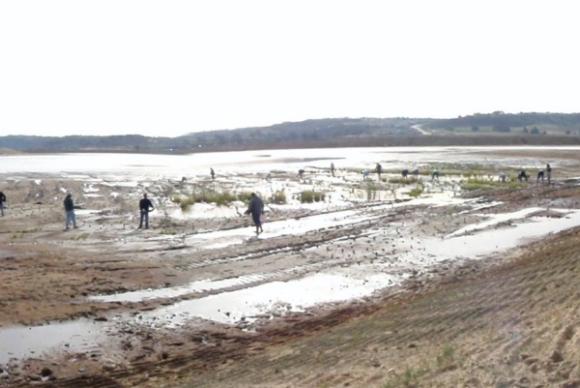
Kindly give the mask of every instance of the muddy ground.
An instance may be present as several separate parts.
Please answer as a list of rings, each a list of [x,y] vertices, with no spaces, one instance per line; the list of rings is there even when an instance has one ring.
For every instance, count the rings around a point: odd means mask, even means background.
[[[363,180],[358,167],[342,169],[334,179],[327,170],[311,168],[303,178],[285,170],[210,179],[107,181],[90,176],[66,177],[51,174],[4,177],[1,189],[9,195],[9,209],[0,223],[0,384],[22,386],[39,383],[68,386],[556,386],[580,379],[578,347],[578,276],[580,187],[577,180],[580,161],[571,151],[541,151],[540,157],[561,160],[553,184],[497,183],[497,165],[478,165],[476,178],[473,166],[439,163],[442,179],[433,183],[427,174],[416,183],[399,182],[397,171],[386,171],[385,181]],[[273,194],[267,187],[286,190],[287,204],[268,204],[264,236],[254,239],[249,219],[238,215],[246,207],[242,199],[224,207],[200,204],[183,212],[173,198],[187,195],[201,187],[236,192],[259,191],[266,200]],[[145,189],[159,208],[152,215],[152,229],[138,230],[134,204]],[[66,190],[75,194],[80,229],[63,231],[62,196]],[[301,190],[313,188],[328,193],[324,203],[302,204],[296,197]],[[461,185],[468,180],[493,180],[493,185],[467,190]],[[530,150],[513,152],[513,157],[533,157]],[[420,186],[419,195],[408,195]]]

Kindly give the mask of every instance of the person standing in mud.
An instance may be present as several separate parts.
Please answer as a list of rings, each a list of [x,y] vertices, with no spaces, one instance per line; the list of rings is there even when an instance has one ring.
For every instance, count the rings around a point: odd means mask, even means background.
[[[151,201],[148,199],[147,194],[144,194],[142,199],[141,199],[139,203],[140,215],[140,220],[139,229],[143,228],[143,224],[145,224],[145,229],[149,229],[149,213],[154,210],[154,207]]]
[[[210,173],[212,181],[213,180],[215,180],[215,172],[213,168],[210,168]]]
[[[252,214],[252,219],[255,225],[256,229],[256,236],[263,232],[262,223],[261,218],[264,212],[264,204],[260,197],[258,197],[255,193],[251,193],[251,198],[248,209],[246,210],[245,214]]]
[[[7,199],[4,193],[0,191],[0,213],[3,218],[4,216],[4,204],[7,200]]]
[[[377,163],[376,166],[376,171],[378,178],[379,183],[381,180],[382,169],[382,165],[379,163]]]
[[[331,163],[330,168],[331,173],[332,177],[335,177],[335,167],[334,163]]]
[[[548,183],[549,184],[551,184],[551,177],[552,169],[550,164],[548,163],[546,166],[546,175]]]
[[[68,193],[65,198],[64,202],[63,203],[65,211],[66,217],[65,230],[69,230],[70,225],[72,224],[75,229],[77,228],[75,210],[74,206],[74,202],[70,193]]]
[[[431,179],[432,177],[432,181],[436,181],[435,180],[439,181],[440,174],[438,170],[436,169],[435,168],[432,172]]]

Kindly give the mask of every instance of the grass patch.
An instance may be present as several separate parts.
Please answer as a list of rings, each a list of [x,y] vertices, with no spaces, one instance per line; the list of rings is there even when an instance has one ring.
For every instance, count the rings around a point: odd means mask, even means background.
[[[237,199],[245,203],[249,204],[249,203],[251,200],[252,196],[252,192],[241,192],[236,194]]]
[[[489,190],[502,188],[506,188],[512,190],[524,188],[524,184],[511,180],[513,181],[503,183],[499,181],[494,181],[486,179],[476,178],[469,178],[461,184],[462,190],[468,191],[483,190]]]
[[[436,358],[437,368],[443,371],[451,369],[455,366],[455,351],[453,347],[447,344],[442,350],[440,354]]]
[[[419,184],[408,193],[408,195],[414,198],[418,198],[424,191],[424,186],[421,184]]]
[[[388,181],[389,183],[396,184],[406,185],[418,183],[419,179],[415,176],[411,176],[406,178],[406,179],[402,177],[398,177],[390,178]]]
[[[219,192],[214,190],[206,189],[201,190],[197,191],[188,196],[175,196],[171,198],[172,202],[178,204],[183,211],[188,210],[193,204],[198,203],[214,203],[218,206],[224,206],[228,205],[239,198],[228,191],[223,191]]]
[[[322,192],[318,192],[313,190],[305,190],[307,191],[302,191],[300,194],[300,203],[305,203],[324,202],[326,197],[326,194]]]
[[[383,388],[411,387],[419,387],[420,379],[427,374],[430,370],[423,368],[415,368],[409,367],[400,375],[398,375],[384,384]]]
[[[287,202],[287,200],[285,192],[280,190],[273,193],[273,194],[270,198],[270,202],[274,204],[279,204],[279,205],[288,203]]]

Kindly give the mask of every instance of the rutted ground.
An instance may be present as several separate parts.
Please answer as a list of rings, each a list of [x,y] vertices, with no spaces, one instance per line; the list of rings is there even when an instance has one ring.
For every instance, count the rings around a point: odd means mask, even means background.
[[[243,386],[275,387],[302,386],[456,387],[580,387],[580,313],[578,309],[580,294],[580,234],[578,230],[533,245],[511,262],[486,271],[468,272],[449,278],[437,287],[415,296],[395,297],[378,304],[375,311],[342,311],[351,318],[330,327],[313,325],[307,328],[308,335],[260,350],[253,349],[247,359],[195,372],[181,370],[176,380],[165,385],[182,387]],[[149,381],[150,386],[163,386],[162,380]]]
[[[2,257],[0,316],[0,345],[11,350],[0,349],[0,364],[7,382],[18,384],[42,378],[42,368],[50,368],[43,378],[67,386],[125,383],[143,385],[145,371],[164,380],[182,366],[197,373],[229,359],[246,359],[250,353],[263,353],[264,347],[334,326],[355,316],[372,321],[374,316],[363,318],[371,311],[387,309],[392,298],[404,301],[412,295],[434,290],[444,280],[481,270],[495,261],[478,259],[518,253],[521,237],[538,238],[580,225],[579,188],[574,181],[567,184],[510,186],[493,183],[493,188],[461,193],[461,166],[440,165],[450,171],[439,183],[422,176],[419,183],[399,182],[393,170],[384,182],[364,181],[356,169],[342,169],[339,177],[332,178],[327,170],[313,169],[302,180],[291,171],[257,174],[237,174],[233,179],[197,180],[144,179],[131,183],[84,177],[41,176],[11,180],[2,188],[21,200],[11,203],[9,223],[1,223]],[[287,205],[270,205],[264,238],[254,240],[248,218],[236,216],[245,206],[240,201],[227,208],[205,207],[203,217],[181,212],[171,198],[200,186],[243,192],[256,189],[266,198],[281,187],[288,191]],[[156,228],[148,231],[135,231],[134,205],[144,188],[157,200],[160,210],[152,221]],[[64,189],[79,193],[81,229],[69,232],[62,232],[60,202]],[[326,203],[300,204],[295,193],[312,188],[327,192]],[[291,385],[324,385],[325,378],[300,381],[299,377],[316,371],[297,371]],[[230,373],[240,374],[240,384],[251,384],[252,375],[246,375],[234,364]],[[267,386],[278,382],[274,366],[260,383]],[[335,344],[335,357],[340,358],[347,347],[347,341]],[[227,385],[220,375],[204,375],[206,380]],[[571,161],[560,172],[575,177]],[[415,199],[406,193],[420,186],[422,193]],[[37,326],[43,322],[69,319],[61,324]],[[465,166],[465,175],[473,175],[473,167]],[[495,167],[484,173],[493,177]],[[384,375],[378,386],[391,377]],[[31,326],[10,327],[17,323]]]

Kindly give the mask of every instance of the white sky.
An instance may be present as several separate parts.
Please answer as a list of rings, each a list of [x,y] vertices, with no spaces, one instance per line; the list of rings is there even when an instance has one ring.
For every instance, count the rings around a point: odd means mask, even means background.
[[[49,135],[135,133],[172,136],[194,131],[240,127],[327,117],[377,117],[410,116],[452,117],[476,112],[505,111],[580,111],[579,2],[572,0],[381,0],[200,0],[196,1],[98,0],[45,1],[0,0],[0,134],[26,134]]]

